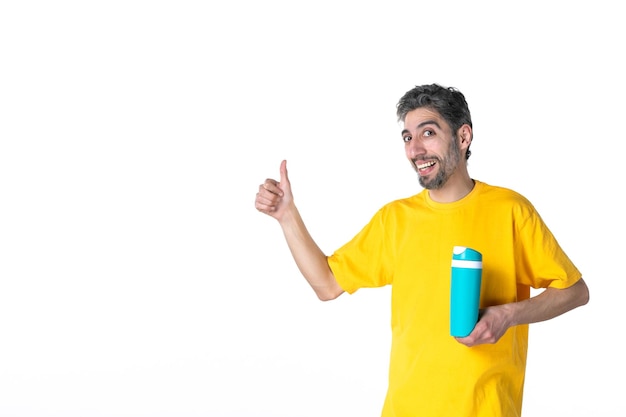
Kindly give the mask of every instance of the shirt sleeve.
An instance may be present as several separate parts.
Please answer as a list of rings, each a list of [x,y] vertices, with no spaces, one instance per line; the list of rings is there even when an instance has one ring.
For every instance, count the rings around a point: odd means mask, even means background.
[[[569,287],[578,281],[583,276],[561,247],[538,213],[531,207],[524,217],[518,230],[520,243],[516,248],[516,259],[520,273],[517,280],[522,284],[529,285],[535,288],[557,288],[561,289]]]
[[[374,215],[370,221],[358,234],[328,257],[328,263],[339,285],[348,293],[353,293],[360,288],[369,287],[381,287],[391,282],[389,245],[386,245],[387,234],[385,228],[385,213],[382,208]]]

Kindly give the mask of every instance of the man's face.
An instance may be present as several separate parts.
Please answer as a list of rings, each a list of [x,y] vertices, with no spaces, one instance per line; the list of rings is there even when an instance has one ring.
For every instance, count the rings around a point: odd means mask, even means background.
[[[418,174],[419,183],[423,188],[431,190],[441,189],[456,170],[461,160],[461,154],[457,137],[443,118],[435,111],[423,107],[409,112],[405,118],[402,136],[405,146],[405,150],[407,157]]]

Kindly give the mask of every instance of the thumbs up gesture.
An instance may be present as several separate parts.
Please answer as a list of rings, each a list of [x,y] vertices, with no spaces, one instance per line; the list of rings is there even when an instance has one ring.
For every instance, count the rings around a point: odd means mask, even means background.
[[[280,182],[274,179],[268,178],[259,186],[259,190],[256,195],[255,204],[255,208],[259,211],[268,215],[280,221],[289,206],[293,203],[293,198],[286,165],[286,160],[282,160],[280,167]]]

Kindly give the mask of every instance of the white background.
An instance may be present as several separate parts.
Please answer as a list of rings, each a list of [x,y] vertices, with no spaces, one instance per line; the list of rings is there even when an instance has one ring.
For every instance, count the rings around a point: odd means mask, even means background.
[[[419,192],[415,175],[405,158],[395,113],[396,100],[414,85],[436,82],[462,89],[472,110],[475,136],[469,170],[474,178],[520,191],[533,202],[586,279],[591,290],[590,304],[551,321],[532,325],[524,410],[527,417],[624,415],[623,303],[624,173],[624,25],[618,1],[445,2],[241,1],[3,1],[0,8],[0,417],[178,416],[378,417],[385,393],[389,338],[389,289],[362,290],[329,303],[320,303],[297,271],[276,222],[253,208],[258,185],[267,177],[277,177],[280,161],[286,158],[296,201],[317,243],[329,254],[354,235],[383,203]]]

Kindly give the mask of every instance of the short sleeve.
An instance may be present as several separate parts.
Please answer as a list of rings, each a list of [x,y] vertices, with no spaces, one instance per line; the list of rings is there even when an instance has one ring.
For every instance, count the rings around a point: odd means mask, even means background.
[[[521,284],[529,285],[535,288],[544,288],[551,287],[560,289],[569,287],[578,281],[583,276],[561,247],[538,213],[532,207],[525,213],[518,229],[519,237],[516,247],[516,261],[519,273],[518,280]]]
[[[390,274],[391,255],[388,248],[385,224],[385,212],[384,208],[376,213],[365,227],[347,243],[335,251],[328,259],[329,265],[339,285],[348,293],[354,293],[358,288],[371,287],[379,287],[389,284],[391,279]]]

